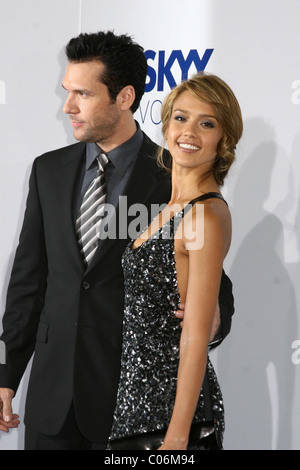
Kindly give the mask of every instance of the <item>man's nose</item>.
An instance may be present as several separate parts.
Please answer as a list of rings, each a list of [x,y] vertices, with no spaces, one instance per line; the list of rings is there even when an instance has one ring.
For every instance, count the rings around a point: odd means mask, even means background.
[[[77,105],[76,106],[75,98],[70,94],[67,99],[63,107],[63,112],[66,114],[77,114],[79,111],[79,109]]]

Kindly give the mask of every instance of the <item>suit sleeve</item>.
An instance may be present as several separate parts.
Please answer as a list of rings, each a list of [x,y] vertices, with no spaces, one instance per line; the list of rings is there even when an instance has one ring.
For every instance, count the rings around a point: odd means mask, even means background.
[[[232,317],[235,311],[234,306],[234,299],[232,287],[232,283],[223,269],[220,287],[219,297],[220,317],[220,325],[218,330],[213,340],[210,344],[210,350],[220,345],[225,338],[229,333],[231,329]]]
[[[1,339],[5,344],[6,350],[6,364],[0,366],[0,387],[11,388],[16,392],[27,365],[34,351],[36,333],[40,315],[44,303],[47,274],[47,262],[41,205],[39,200],[36,176],[36,160],[32,168],[29,185],[29,190],[23,224],[13,266],[7,294],[6,307],[3,319],[3,333]]]

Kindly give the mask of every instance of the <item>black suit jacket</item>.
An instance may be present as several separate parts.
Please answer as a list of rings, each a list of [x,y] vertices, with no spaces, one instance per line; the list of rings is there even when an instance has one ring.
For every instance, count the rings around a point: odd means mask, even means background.
[[[33,165],[25,216],[8,290],[6,311],[3,320],[4,331],[2,337],[7,350],[6,365],[0,366],[0,386],[11,388],[16,391],[30,358],[34,354],[26,401],[25,422],[32,429],[52,436],[60,430],[72,402],[74,403],[77,420],[82,433],[89,441],[105,443],[110,433],[119,377],[123,310],[123,276],[121,266],[121,256],[129,239],[108,239],[100,241],[98,249],[89,267],[85,269],[81,257],[75,232],[73,216],[73,198],[80,166],[85,153],[85,143],[79,143],[46,154],[36,159]],[[144,203],[150,209],[150,205],[168,202],[170,195],[170,184],[164,170],[157,166],[155,158],[157,146],[144,135],[144,141],[132,175],[125,191],[128,207],[135,203]],[[230,329],[233,303],[230,280],[224,276],[221,297],[224,337]]]

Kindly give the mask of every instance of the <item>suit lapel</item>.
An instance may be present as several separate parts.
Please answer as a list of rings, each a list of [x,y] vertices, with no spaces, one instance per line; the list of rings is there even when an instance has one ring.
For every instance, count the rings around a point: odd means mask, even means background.
[[[60,207],[59,209],[65,222],[64,226],[65,228],[65,239],[69,249],[71,249],[73,253],[73,259],[75,259],[77,263],[80,263],[80,267],[84,269],[84,265],[79,246],[76,234],[74,220],[74,197],[77,186],[80,167],[82,163],[85,154],[86,144],[79,143],[68,148],[68,150],[63,153],[60,159],[61,163],[60,170],[57,180],[57,191],[59,195],[60,203]]]

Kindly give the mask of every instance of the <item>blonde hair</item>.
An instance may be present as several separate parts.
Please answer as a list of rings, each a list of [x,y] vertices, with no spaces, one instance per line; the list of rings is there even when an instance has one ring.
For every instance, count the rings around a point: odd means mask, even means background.
[[[166,133],[168,129],[172,114],[174,102],[184,91],[188,91],[193,95],[197,97],[204,102],[209,103],[213,107],[216,117],[223,129],[223,136],[218,144],[216,157],[212,167],[204,176],[205,179],[212,174],[220,187],[224,184],[224,180],[231,166],[235,159],[235,152],[236,146],[242,135],[243,129],[243,124],[241,110],[238,102],[230,87],[221,79],[215,75],[199,72],[193,77],[183,82],[173,89],[166,98],[162,106],[161,114],[162,126],[162,132],[166,142]],[[172,159],[168,162],[165,161],[163,148],[161,148],[158,155],[158,161],[160,165],[170,171],[172,167]]]

